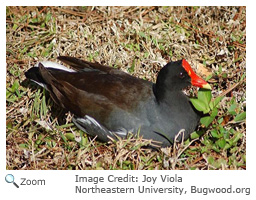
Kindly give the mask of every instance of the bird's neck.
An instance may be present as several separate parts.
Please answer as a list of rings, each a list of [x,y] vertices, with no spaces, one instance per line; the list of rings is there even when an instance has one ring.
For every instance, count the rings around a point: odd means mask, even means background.
[[[170,90],[163,87],[157,87],[157,84],[154,84],[153,87],[153,91],[155,96],[158,103],[164,103],[169,104],[173,106],[183,103],[185,100],[187,103],[188,99],[184,93],[182,91],[178,90]]]

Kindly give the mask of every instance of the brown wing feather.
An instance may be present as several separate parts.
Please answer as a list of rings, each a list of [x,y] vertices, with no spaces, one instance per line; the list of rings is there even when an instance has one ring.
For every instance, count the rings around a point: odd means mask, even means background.
[[[121,74],[126,75],[126,73],[117,69],[107,66],[99,64],[100,63],[94,63],[90,62],[75,58],[76,57],[63,56],[59,56],[58,59],[63,62],[69,65],[75,69],[78,70],[82,70],[86,68],[89,69],[95,69],[100,70],[100,71],[109,73],[114,74]]]
[[[49,70],[40,65],[40,69],[42,76],[46,83],[50,85],[50,92],[52,97],[54,97],[61,106],[79,116],[82,117],[86,114],[96,118],[103,123],[110,113],[116,108],[128,111],[132,111],[137,106],[139,101],[146,100],[147,96],[152,95],[152,85],[151,83],[131,76],[125,73],[117,74],[113,74],[109,72],[99,71],[80,71],[76,73],[72,73],[63,71],[59,72]]]

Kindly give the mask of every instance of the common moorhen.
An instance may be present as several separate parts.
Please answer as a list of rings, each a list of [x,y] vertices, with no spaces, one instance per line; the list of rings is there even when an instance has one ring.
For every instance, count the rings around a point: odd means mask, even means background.
[[[95,137],[104,142],[109,141],[109,137],[116,139],[116,135],[124,139],[129,132],[143,136],[144,139],[151,139],[160,143],[162,147],[170,146],[175,138],[179,140],[188,138],[190,133],[194,131],[198,124],[200,116],[182,90],[191,84],[198,87],[210,89],[210,85],[205,81],[197,76],[185,59],[174,62],[170,62],[161,69],[158,75],[156,83],[151,82],[137,78],[117,69],[86,61],[84,61],[73,57],[61,56],[57,58],[72,67],[73,69],[66,68],[65,66],[52,62],[39,62],[37,66],[31,68],[25,73],[26,77],[46,88],[54,101],[65,109],[74,113],[73,121],[78,128]],[[175,137],[181,130],[183,133],[182,137]]]

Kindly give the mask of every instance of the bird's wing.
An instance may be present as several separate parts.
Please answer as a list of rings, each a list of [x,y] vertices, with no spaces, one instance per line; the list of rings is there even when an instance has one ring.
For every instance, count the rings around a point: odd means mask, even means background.
[[[81,117],[88,115],[97,119],[99,119],[99,122],[104,124],[109,115],[112,111],[117,109],[132,113],[133,111],[141,101],[145,101],[152,93],[152,83],[134,77],[127,74],[113,74],[105,71],[95,70],[81,70],[77,72],[70,72],[49,68],[45,68],[40,62],[39,67],[39,73],[47,86],[53,99],[64,108]]]

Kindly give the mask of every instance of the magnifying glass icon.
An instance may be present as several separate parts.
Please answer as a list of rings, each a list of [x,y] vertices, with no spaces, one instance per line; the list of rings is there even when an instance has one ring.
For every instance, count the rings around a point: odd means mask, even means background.
[[[13,183],[18,189],[19,187],[14,181],[14,176],[11,174],[7,174],[5,178],[5,181],[8,183]]]

